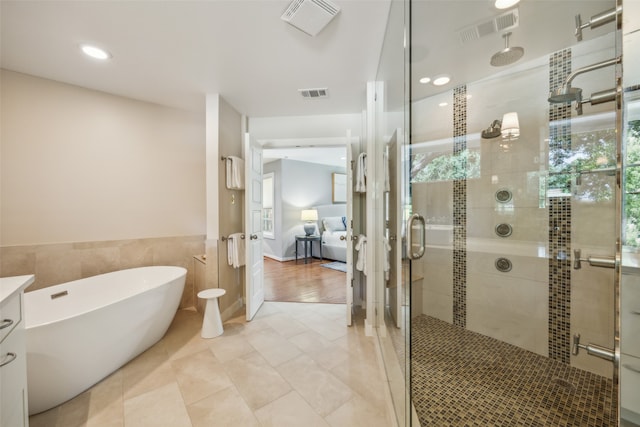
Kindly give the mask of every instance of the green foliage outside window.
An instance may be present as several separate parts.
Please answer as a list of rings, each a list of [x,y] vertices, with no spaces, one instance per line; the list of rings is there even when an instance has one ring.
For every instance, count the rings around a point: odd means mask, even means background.
[[[412,162],[411,179],[411,183],[422,182],[451,181],[459,179],[479,178],[480,174],[480,153],[477,151],[471,151],[467,149],[457,154],[443,154],[437,155],[421,153],[415,154]]]
[[[626,165],[625,178],[623,243],[624,245],[637,248],[640,247],[640,194],[634,194],[640,191],[640,120],[629,122],[626,137]]]

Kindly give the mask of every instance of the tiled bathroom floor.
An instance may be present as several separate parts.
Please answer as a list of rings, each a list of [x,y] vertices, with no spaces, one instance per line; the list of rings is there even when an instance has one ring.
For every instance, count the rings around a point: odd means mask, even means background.
[[[616,425],[616,397],[614,393],[612,380],[550,359],[520,348],[425,315],[421,315],[412,320],[411,354],[412,358],[412,390],[414,404],[422,426],[504,426],[553,427],[564,426],[587,427],[607,427]]]
[[[192,310],[179,310],[165,338],[104,380],[74,399],[46,412],[30,417],[30,427],[64,427],[87,426],[122,427],[198,427],[202,426],[237,427],[251,426],[298,427],[343,426],[384,427],[395,426],[386,381],[374,337],[365,337],[362,322],[350,327],[345,326],[345,305],[319,304],[266,302],[252,322],[244,322],[244,314],[226,322],[224,335],[207,341],[199,336],[202,316]]]

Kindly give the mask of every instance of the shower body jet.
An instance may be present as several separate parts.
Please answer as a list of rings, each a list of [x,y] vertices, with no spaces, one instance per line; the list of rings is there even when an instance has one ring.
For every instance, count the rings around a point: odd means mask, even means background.
[[[548,102],[553,103],[566,103],[577,102],[576,110],[578,115],[582,115],[582,104],[589,102],[593,105],[615,100],[616,90],[612,89],[594,93],[591,98],[584,101],[582,99],[582,89],[571,87],[571,83],[578,75],[609,66],[615,65],[621,62],[621,55],[614,58],[586,66],[579,69],[571,73],[560,87],[550,92]]]
[[[621,13],[622,9],[620,5],[616,7],[611,9],[595,15],[590,18],[589,22],[583,24],[581,19],[581,15],[578,13],[575,17],[576,27],[575,31],[575,35],[578,41],[582,41],[582,30],[586,28],[594,29],[599,27],[610,22],[615,21],[617,16]]]

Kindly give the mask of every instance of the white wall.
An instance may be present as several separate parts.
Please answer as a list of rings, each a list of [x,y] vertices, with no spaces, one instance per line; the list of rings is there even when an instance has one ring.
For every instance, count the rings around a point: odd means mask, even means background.
[[[346,133],[347,129],[351,129],[353,138],[362,135],[362,114],[337,114],[335,115],[299,116],[277,117],[268,117],[250,118],[249,123],[249,131],[256,140],[283,139],[298,138],[319,138],[323,137],[327,138],[346,137]]]
[[[1,175],[0,246],[92,241],[187,235],[201,235],[205,233],[205,152],[204,118],[202,114],[177,110],[13,72],[1,70]]]

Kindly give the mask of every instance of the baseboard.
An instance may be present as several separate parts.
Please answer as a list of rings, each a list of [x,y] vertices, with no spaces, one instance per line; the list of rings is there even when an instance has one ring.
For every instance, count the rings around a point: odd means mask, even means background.
[[[284,262],[288,261],[295,260],[295,257],[278,257],[274,255],[270,254],[263,254],[263,256],[280,262]]]
[[[243,305],[242,298],[238,298],[232,305],[226,309],[221,313],[221,318],[223,322],[227,320],[233,316]]]

